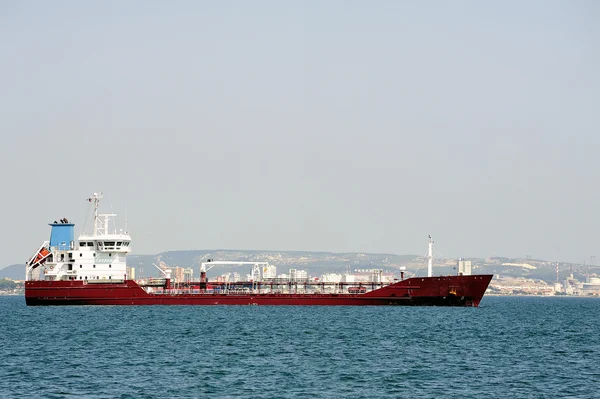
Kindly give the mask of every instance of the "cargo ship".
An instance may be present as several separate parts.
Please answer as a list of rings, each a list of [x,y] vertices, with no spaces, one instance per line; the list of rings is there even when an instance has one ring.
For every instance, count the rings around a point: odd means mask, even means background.
[[[323,306],[340,305],[383,305],[478,306],[491,280],[493,275],[459,275],[432,276],[433,240],[429,237],[428,265],[427,276],[405,278],[402,270],[399,279],[383,279],[383,270],[370,270],[370,281],[322,281],[316,278],[266,278],[260,276],[260,269],[269,267],[267,262],[232,262],[208,260],[200,264],[200,276],[198,281],[173,281],[170,271],[159,267],[163,277],[136,279],[127,273],[126,256],[131,250],[131,236],[125,231],[115,229],[113,213],[98,214],[102,193],[95,193],[88,199],[94,210],[92,234],[80,234],[77,240],[74,239],[74,224],[65,218],[50,223],[51,229],[50,240],[44,242],[26,264],[25,300],[27,305],[33,306],[38,305],[319,305]],[[207,271],[220,264],[248,265],[252,268],[251,278],[244,281],[208,281]]]

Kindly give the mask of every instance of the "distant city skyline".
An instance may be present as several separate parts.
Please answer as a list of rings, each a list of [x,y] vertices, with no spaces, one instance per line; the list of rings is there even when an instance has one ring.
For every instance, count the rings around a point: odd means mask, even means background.
[[[126,225],[132,236],[132,254],[154,254],[169,250],[222,248],[227,249],[425,254],[430,233],[439,252],[448,257],[523,257],[581,263],[599,254],[599,204],[600,78],[600,3],[592,1],[464,2],[285,2],[269,1],[89,2],[4,2],[0,16],[1,79],[0,124],[4,139],[0,161],[3,187],[0,209],[4,210],[0,267],[25,261],[51,233],[47,224],[66,216],[80,233],[89,212],[87,199],[94,191],[106,194],[102,206],[119,214],[120,228]]]

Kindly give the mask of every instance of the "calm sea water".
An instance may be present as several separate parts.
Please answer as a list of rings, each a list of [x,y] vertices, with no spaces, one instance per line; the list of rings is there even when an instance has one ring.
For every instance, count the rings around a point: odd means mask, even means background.
[[[0,297],[0,398],[200,398],[204,397],[289,398],[442,398],[600,398],[600,299],[572,298],[485,297],[480,308],[404,307],[184,307],[26,307],[22,297]]]

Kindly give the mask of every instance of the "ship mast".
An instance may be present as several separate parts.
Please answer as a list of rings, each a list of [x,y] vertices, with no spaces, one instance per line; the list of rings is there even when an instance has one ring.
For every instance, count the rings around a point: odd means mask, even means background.
[[[429,235],[429,239],[428,258],[428,270],[427,275],[428,277],[432,277],[433,271],[432,272],[433,260],[433,241],[431,235]]]
[[[94,193],[92,197],[88,198],[87,200],[94,203],[94,222],[93,237],[97,236],[99,218],[98,217],[98,212],[100,199],[103,198],[103,193],[97,194],[99,193]]]

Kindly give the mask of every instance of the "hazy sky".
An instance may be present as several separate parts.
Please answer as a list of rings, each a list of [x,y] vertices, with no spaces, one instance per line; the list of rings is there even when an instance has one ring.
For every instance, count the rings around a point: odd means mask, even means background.
[[[428,234],[433,234],[438,251],[445,256],[524,256],[578,262],[600,253],[600,167],[600,3],[596,1],[543,1],[61,1],[0,1],[0,113],[3,228],[0,232],[0,266],[24,262],[50,234],[47,223],[67,216],[81,230],[90,203],[83,201],[96,190],[105,192],[105,207],[127,217],[136,255],[179,249],[251,249],[374,252],[425,254]]]

